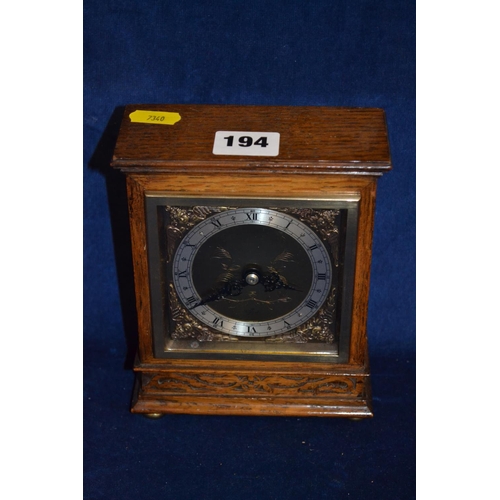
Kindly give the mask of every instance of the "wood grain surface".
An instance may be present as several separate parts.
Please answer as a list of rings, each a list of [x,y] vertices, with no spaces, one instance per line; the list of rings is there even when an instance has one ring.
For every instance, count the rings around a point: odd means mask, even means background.
[[[160,171],[181,166],[194,170],[200,167],[235,170],[280,168],[287,167],[299,169],[306,168],[333,172],[344,171],[363,173],[382,173],[390,169],[391,165],[384,111],[376,108],[290,107],[166,105],[139,104],[126,107],[112,165],[124,169]],[[212,153],[215,132],[222,131],[275,132],[280,134],[280,150],[278,157],[218,156]],[[173,125],[131,122],[129,115],[139,109],[180,113],[181,119]]]

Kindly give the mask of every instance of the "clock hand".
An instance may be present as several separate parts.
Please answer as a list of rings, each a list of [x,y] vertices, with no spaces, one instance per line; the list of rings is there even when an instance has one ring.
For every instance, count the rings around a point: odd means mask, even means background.
[[[191,306],[190,309],[193,309],[201,305],[214,301],[222,300],[228,297],[233,297],[237,296],[241,294],[244,287],[248,285],[247,281],[244,278],[239,280],[235,280],[225,283],[221,286],[213,290],[211,294],[205,298]]]
[[[217,288],[208,296],[191,306],[190,309],[215,301],[223,300],[229,297],[235,297],[241,294],[244,287],[249,285],[252,286],[259,284],[263,285],[266,292],[270,292],[281,289],[300,291],[299,289],[287,283],[284,277],[280,276],[278,272],[272,271],[271,273],[263,274],[256,269],[252,268],[245,272],[243,279],[238,279],[227,282]]]
[[[266,292],[271,292],[278,289],[284,289],[301,291],[293,285],[289,285],[286,279],[282,276],[273,268],[269,268],[271,272],[265,273],[256,265],[252,265],[247,267],[243,275],[243,276],[248,285],[256,285],[258,284],[263,285]]]
[[[292,285],[289,285],[284,277],[282,277],[276,270],[271,272],[263,275],[261,282],[264,287],[266,292],[271,292],[278,289],[285,289],[290,290],[301,291],[301,290]]]

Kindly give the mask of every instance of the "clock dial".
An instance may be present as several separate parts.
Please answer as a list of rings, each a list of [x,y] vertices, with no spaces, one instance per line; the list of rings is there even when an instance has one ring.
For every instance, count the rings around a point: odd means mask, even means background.
[[[318,235],[306,225],[294,217],[275,210],[260,208],[239,208],[222,212],[209,217],[189,231],[180,243],[173,260],[173,280],[178,297],[191,314],[208,326],[224,333],[244,337],[267,337],[287,332],[296,328],[311,318],[321,307],[328,295],[331,284],[331,265],[327,250]]]

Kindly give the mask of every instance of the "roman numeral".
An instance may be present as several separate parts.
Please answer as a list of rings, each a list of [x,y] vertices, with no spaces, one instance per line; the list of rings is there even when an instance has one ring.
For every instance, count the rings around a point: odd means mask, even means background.
[[[215,326],[218,326],[222,328],[223,326],[223,320],[220,319],[222,318],[216,317],[215,318],[212,323],[214,327]]]
[[[220,220],[216,219],[209,221],[217,228],[221,227],[221,224]]]
[[[320,280],[326,280],[326,273],[319,273],[317,279]]]
[[[256,333],[256,331],[255,327],[248,326],[247,329],[247,333]]]
[[[317,306],[317,302],[316,302],[311,299],[306,303],[306,307],[311,308],[309,309],[313,309]]]
[[[248,220],[254,220],[254,221],[258,220],[258,213],[253,212],[251,213],[246,213]]]

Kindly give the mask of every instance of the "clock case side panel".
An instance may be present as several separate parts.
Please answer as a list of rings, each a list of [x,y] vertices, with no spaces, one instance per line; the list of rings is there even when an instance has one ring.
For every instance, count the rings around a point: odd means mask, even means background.
[[[194,359],[304,361],[343,363],[348,361],[351,342],[351,324],[355,254],[357,232],[359,196],[343,194],[320,200],[292,198],[271,199],[247,198],[198,198],[178,196],[167,196],[161,192],[146,191],[145,196],[145,205],[147,224],[150,277],[153,347],[155,358],[172,359]],[[208,327],[199,328],[192,340],[176,341],[170,340],[170,349],[165,348],[165,339],[174,328],[171,315],[182,316],[182,311],[171,282],[171,274],[171,263],[164,262],[171,259],[173,241],[182,239],[177,229],[169,226],[170,235],[163,221],[166,207],[185,207],[188,219],[192,208],[205,215],[222,204],[237,207],[272,207],[278,210],[292,210],[309,213],[323,209],[325,214],[336,213],[342,226],[336,248],[335,264],[338,277],[335,281],[336,289],[332,285],[331,296],[336,294],[334,308],[330,300],[329,306],[334,312],[328,311],[325,303],[321,318],[316,321],[316,330],[325,317],[335,316],[337,338],[334,345],[311,343],[279,343],[272,337],[265,342],[258,342],[210,332]],[[180,322],[193,324],[192,319],[184,315]],[[220,341],[204,342],[208,338],[214,340],[219,337]],[[327,221],[320,220],[320,224],[328,227]]]
[[[356,260],[355,267],[352,318],[352,331],[349,364],[354,365],[364,365],[369,372],[368,359],[368,337],[367,332],[368,304],[370,288],[370,280],[372,247],[374,226],[377,178],[372,181],[365,184],[360,192],[359,219],[358,227]]]
[[[144,184],[139,177],[127,175],[126,180],[128,199],[128,208],[131,240],[134,283],[137,318],[138,340],[138,347],[137,358],[145,363],[154,358],[153,351],[151,315],[151,301],[149,283],[149,262],[147,254],[147,243],[144,199]]]

